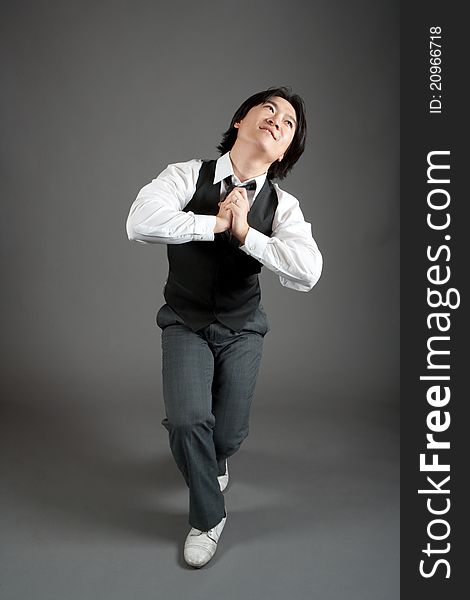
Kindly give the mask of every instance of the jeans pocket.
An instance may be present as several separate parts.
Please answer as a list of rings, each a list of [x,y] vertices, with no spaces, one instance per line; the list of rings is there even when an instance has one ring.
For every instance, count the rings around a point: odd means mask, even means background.
[[[157,313],[156,318],[156,323],[162,330],[166,327],[173,324],[182,323],[182,321],[176,314],[168,305],[169,304],[164,304]]]
[[[260,313],[261,317],[261,323],[263,323],[264,331],[262,335],[266,335],[270,330],[271,329],[268,317],[261,303],[260,302],[258,309]]]

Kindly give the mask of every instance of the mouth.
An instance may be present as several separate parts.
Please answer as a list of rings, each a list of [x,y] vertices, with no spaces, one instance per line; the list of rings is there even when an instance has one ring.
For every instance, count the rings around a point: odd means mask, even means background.
[[[270,127],[264,126],[259,128],[270,133],[273,138],[273,139],[277,141],[277,139],[274,132]]]

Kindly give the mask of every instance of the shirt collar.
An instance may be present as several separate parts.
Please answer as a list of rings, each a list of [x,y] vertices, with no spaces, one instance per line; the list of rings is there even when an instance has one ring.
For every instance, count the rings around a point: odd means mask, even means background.
[[[233,171],[233,166],[228,152],[223,155],[217,160],[216,165],[213,184],[216,184],[220,182],[228,176],[232,174],[234,183],[237,184],[241,183]],[[266,172],[252,179],[256,182],[256,190],[254,194],[253,199],[257,196],[264,184],[267,176],[267,172]]]

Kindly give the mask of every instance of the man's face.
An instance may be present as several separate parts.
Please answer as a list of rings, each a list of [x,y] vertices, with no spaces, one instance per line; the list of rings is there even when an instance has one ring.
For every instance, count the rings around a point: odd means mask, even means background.
[[[296,114],[292,105],[286,100],[280,97],[274,96],[261,104],[251,108],[244,118],[234,125],[238,130],[237,139],[246,143],[255,144],[266,156],[267,161],[271,163],[283,158],[294,136],[297,125]]]

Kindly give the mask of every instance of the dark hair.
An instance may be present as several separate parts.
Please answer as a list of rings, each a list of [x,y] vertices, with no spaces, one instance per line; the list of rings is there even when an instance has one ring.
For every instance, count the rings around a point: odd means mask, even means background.
[[[276,178],[282,180],[294,166],[304,151],[307,131],[306,114],[305,106],[304,102],[300,96],[293,93],[290,87],[271,87],[266,90],[257,93],[245,100],[235,113],[227,130],[223,135],[221,143],[217,147],[221,155],[229,151],[233,146],[236,140],[238,131],[233,125],[243,119],[252,107],[260,105],[275,96],[281,97],[291,103],[296,112],[297,124],[294,136],[281,162],[276,161],[269,167],[267,175],[268,179]]]

